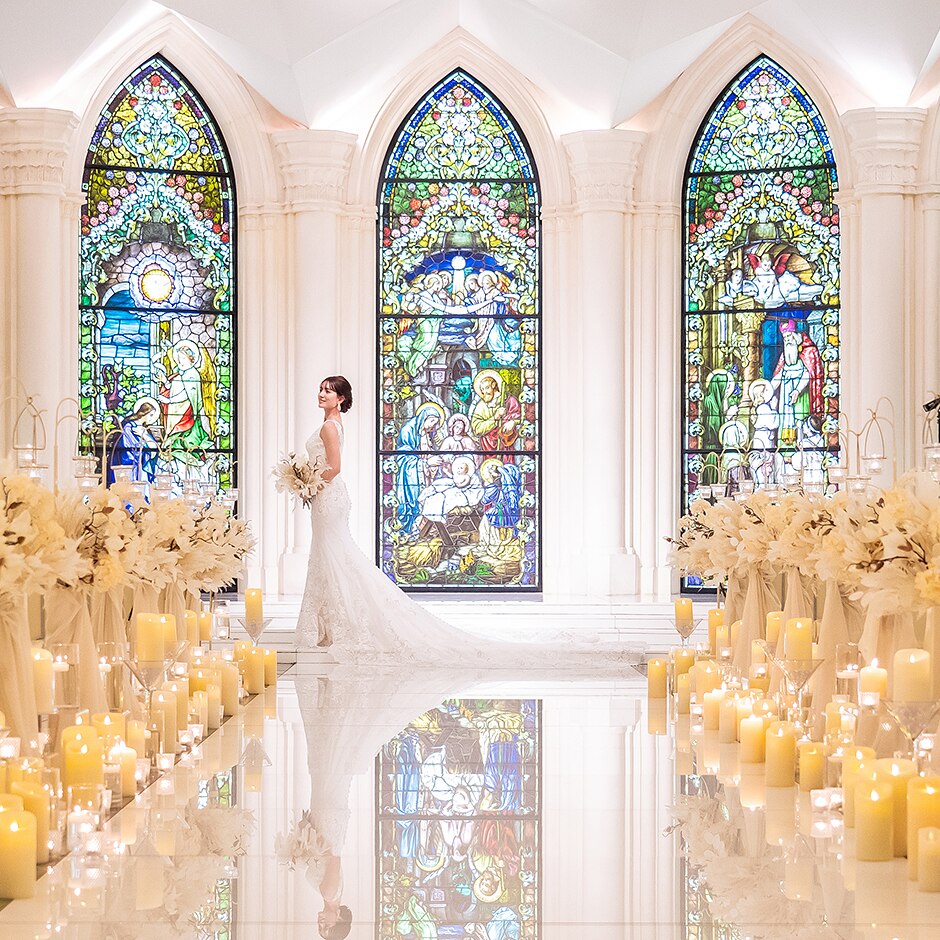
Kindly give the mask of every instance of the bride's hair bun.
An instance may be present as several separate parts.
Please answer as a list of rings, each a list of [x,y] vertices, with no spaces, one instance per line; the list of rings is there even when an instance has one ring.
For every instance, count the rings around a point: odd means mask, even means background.
[[[340,408],[341,413],[346,413],[351,409],[353,402],[353,395],[351,386],[348,380],[342,375],[329,376],[323,380],[325,384],[343,399]]]

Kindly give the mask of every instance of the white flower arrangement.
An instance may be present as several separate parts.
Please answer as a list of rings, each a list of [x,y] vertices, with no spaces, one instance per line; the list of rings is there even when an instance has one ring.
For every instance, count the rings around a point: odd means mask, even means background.
[[[279,461],[272,470],[277,492],[287,492],[301,501],[305,507],[309,508],[317,494],[327,485],[327,481],[322,477],[325,472],[331,469],[319,455],[312,461],[306,457],[300,457],[292,452]]]
[[[292,871],[301,863],[307,864],[312,860],[323,859],[332,852],[322,834],[315,828],[310,812],[303,812],[300,818],[286,834],[280,833],[275,837],[275,852],[279,862],[286,865]]]

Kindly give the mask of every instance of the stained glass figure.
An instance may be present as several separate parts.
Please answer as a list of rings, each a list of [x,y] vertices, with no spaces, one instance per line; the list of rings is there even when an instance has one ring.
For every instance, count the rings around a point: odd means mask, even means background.
[[[539,934],[540,904],[541,751],[539,702],[532,700],[477,700],[453,699],[415,719],[387,745],[377,758],[378,898],[379,937],[458,937],[479,935],[536,940]]]
[[[217,125],[196,92],[166,60],[155,56],[133,71],[102,111],[85,162],[80,241],[80,391],[82,451],[104,455],[109,467],[131,467],[131,477],[149,484],[161,473],[179,489],[187,482],[214,491],[234,486],[235,442],[234,244],[235,190],[230,161]]]
[[[472,77],[457,70],[435,87],[410,114],[389,151],[379,193],[379,474],[378,553],[380,566],[396,584],[415,589],[538,589],[540,582],[539,535],[540,444],[539,440],[540,202],[537,175],[522,134],[498,101]]]
[[[684,398],[682,496],[684,510],[693,500],[730,492],[752,483],[756,487],[798,485],[821,492],[827,486],[827,469],[839,456],[840,218],[834,200],[838,185],[830,140],[818,109],[793,77],[766,56],[759,57],[734,80],[710,112],[692,150],[685,183]]]

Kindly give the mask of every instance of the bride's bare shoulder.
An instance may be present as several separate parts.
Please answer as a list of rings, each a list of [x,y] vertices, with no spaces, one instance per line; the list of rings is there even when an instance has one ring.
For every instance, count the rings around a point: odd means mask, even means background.
[[[329,441],[335,441],[339,439],[339,428],[335,422],[331,421],[326,421],[320,426],[319,435],[322,441],[325,443]]]

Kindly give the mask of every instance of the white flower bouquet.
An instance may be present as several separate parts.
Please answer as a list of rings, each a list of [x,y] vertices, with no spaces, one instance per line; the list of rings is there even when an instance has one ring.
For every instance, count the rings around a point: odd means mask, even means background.
[[[317,494],[325,487],[328,481],[323,478],[323,474],[331,469],[319,455],[312,461],[306,457],[300,457],[292,452],[277,463],[272,471],[275,481],[275,487],[278,492],[287,492],[301,501],[304,506],[309,508]]]
[[[275,850],[278,860],[292,871],[300,864],[323,858],[331,853],[331,849],[320,832],[315,827],[310,812],[303,812],[300,818],[286,834],[280,833],[276,835]]]

